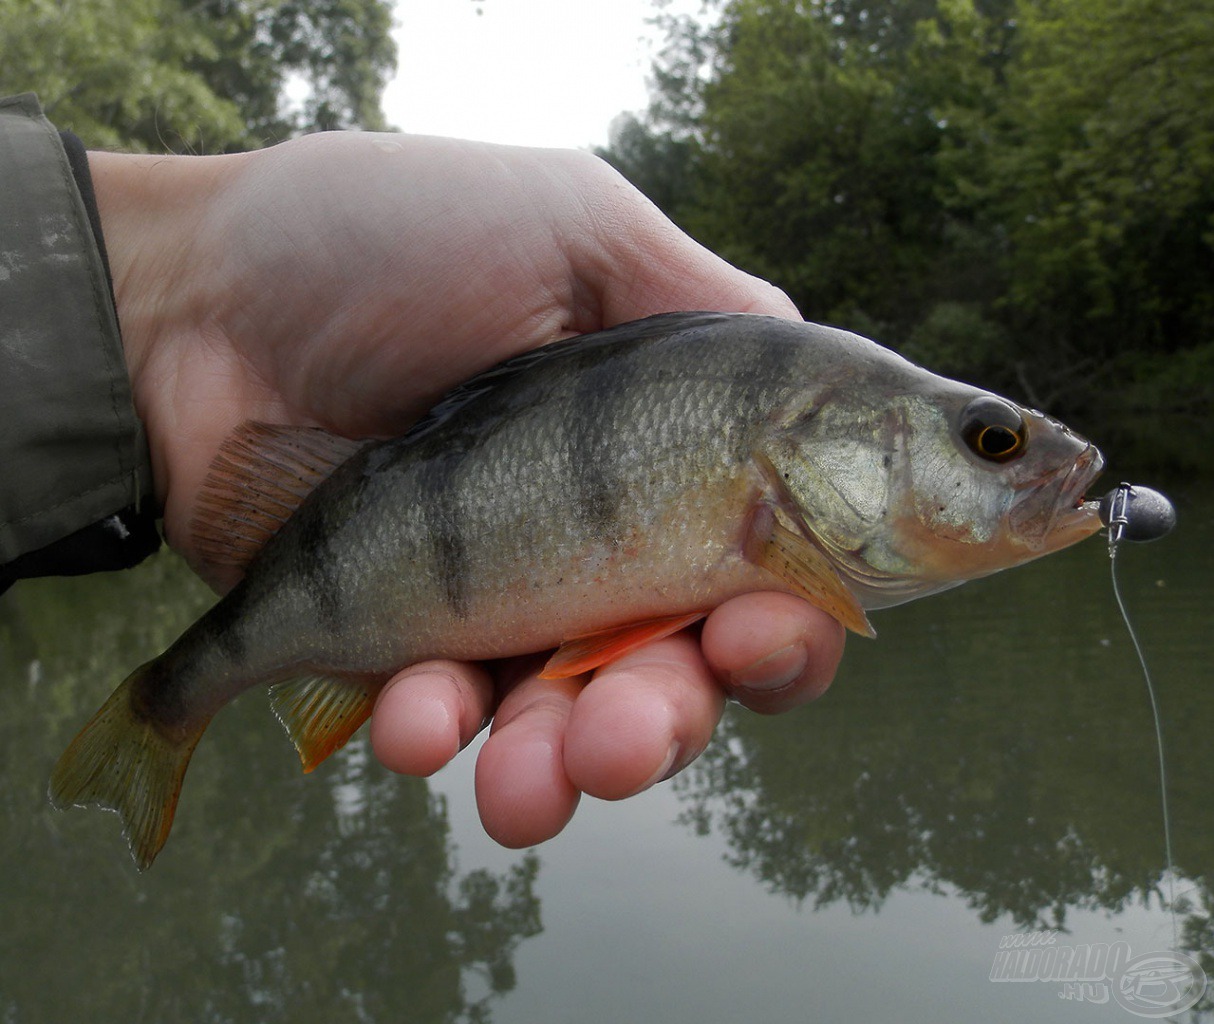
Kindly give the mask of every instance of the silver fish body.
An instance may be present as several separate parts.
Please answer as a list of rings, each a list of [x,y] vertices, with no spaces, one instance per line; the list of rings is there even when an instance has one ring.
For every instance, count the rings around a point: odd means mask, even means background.
[[[364,445],[309,494],[254,558],[241,582],[162,656],[122,684],[102,732],[87,728],[61,761],[51,788],[57,803],[119,804],[138,860],[148,864],[167,834],[173,805],[160,788],[131,808],[105,781],[104,757],[80,751],[121,745],[131,717],[187,757],[210,716],[245,688],[269,683],[285,691],[275,703],[309,766],[340,744],[366,715],[374,690],[401,666],[428,658],[484,659],[543,650],[616,629],[626,642],[633,624],[700,615],[731,596],[755,590],[785,590],[814,600],[855,630],[870,631],[863,610],[895,604],[1039,556],[1093,533],[1101,524],[1081,494],[1100,469],[1099,452],[1058,423],[976,388],[936,376],[871,341],[835,329],[766,317],[699,313],[665,315],[551,345],[505,363],[458,388],[402,438]],[[148,801],[170,805],[152,824],[139,824]]]

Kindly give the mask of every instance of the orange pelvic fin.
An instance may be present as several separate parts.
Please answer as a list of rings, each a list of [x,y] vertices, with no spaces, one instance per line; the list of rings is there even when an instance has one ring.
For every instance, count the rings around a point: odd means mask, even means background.
[[[801,534],[781,523],[773,510],[763,505],[753,516],[751,534],[747,544],[747,557],[779,578],[812,604],[825,611],[853,632],[872,638],[876,633],[856,597],[847,587],[828,558],[816,545]]]
[[[304,772],[311,772],[330,755],[345,745],[370,715],[376,687],[365,681],[313,676],[279,682],[270,688],[271,705],[298,751]]]
[[[612,661],[648,643],[672,634],[703,618],[708,613],[702,611],[645,620],[603,630],[565,641],[551,657],[540,674],[540,678],[549,679],[565,678],[588,672]]]
[[[56,764],[50,782],[49,792],[52,803],[60,809],[72,806],[98,806],[119,812],[134,861],[141,871],[148,869],[169,836],[184,775],[193,751],[206,726],[207,719],[177,737],[166,736],[153,722],[137,714],[132,702],[132,689],[147,672],[155,670],[156,662],[148,662],[124,681],[69,746]]]
[[[195,547],[210,566],[242,570],[314,488],[367,442],[346,439],[319,428],[275,426],[250,421],[241,425],[221,446],[212,462],[191,525]]]

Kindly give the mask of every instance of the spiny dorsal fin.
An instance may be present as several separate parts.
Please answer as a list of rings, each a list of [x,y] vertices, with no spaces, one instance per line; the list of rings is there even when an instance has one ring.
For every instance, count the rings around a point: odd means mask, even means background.
[[[278,426],[246,421],[223,443],[213,461],[201,493],[191,527],[195,549],[210,566],[243,570],[313,489],[367,442],[347,439],[318,428]]]
[[[567,678],[587,672],[613,661],[642,646],[672,634],[694,623],[705,616],[706,612],[698,611],[629,623],[566,640],[551,657],[540,674],[540,678],[549,679]]]
[[[272,708],[283,725],[299,753],[304,772],[311,772],[331,754],[346,744],[354,733],[370,715],[377,686],[364,681],[316,676],[308,676],[276,683],[269,690]]]

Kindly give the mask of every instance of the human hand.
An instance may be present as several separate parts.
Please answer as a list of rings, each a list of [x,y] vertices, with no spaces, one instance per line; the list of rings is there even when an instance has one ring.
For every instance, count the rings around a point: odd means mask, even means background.
[[[436,661],[406,669],[381,692],[371,723],[371,742],[382,764],[411,775],[431,775],[471,741],[491,714],[492,732],[480,751],[476,769],[476,794],[482,823],[490,836],[507,847],[528,846],[555,836],[573,816],[582,792],[610,801],[634,795],[682,770],[705,748],[719,719],[727,693],[753,710],[769,714],[787,710],[821,695],[829,685],[843,651],[843,628],[826,614],[789,594],[767,593],[737,597],[719,606],[705,621],[699,643],[686,632],[652,643],[597,670],[591,679],[540,679],[543,659],[513,659],[491,676],[483,667]]]
[[[137,408],[146,426],[167,537],[203,575],[222,586],[233,582],[202,562],[187,529],[208,467],[220,443],[244,420],[320,426],[348,436],[399,435],[449,387],[510,355],[548,342],[663,311],[703,308],[797,316],[783,293],[729,266],[687,238],[607,165],[584,153],[519,149],[423,137],[343,133],[308,136],[261,152],[217,157],[165,157],[89,154]],[[487,831],[502,843],[523,846],[552,836],[567,822],[581,791],[608,798],[625,796],[684,766],[707,743],[727,692],[760,711],[778,711],[815,697],[828,685],[842,651],[842,628],[823,613],[785,594],[735,598],[709,616],[698,644],[687,635],[662,640],[601,670],[591,683],[538,680],[535,665],[517,660],[488,667],[448,662],[411,666],[385,687],[372,719],[372,740],[379,759],[395,770],[428,775],[452,757],[492,715],[495,726],[478,763],[477,796]]]

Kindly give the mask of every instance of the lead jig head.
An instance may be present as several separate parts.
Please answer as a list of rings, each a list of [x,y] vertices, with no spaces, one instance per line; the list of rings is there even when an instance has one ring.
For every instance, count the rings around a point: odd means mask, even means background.
[[[1106,494],[1099,502],[1099,518],[1109,529],[1110,546],[1114,546],[1122,540],[1144,542],[1162,538],[1176,526],[1176,510],[1168,498],[1156,490],[1139,485],[1133,485],[1123,482]]]

